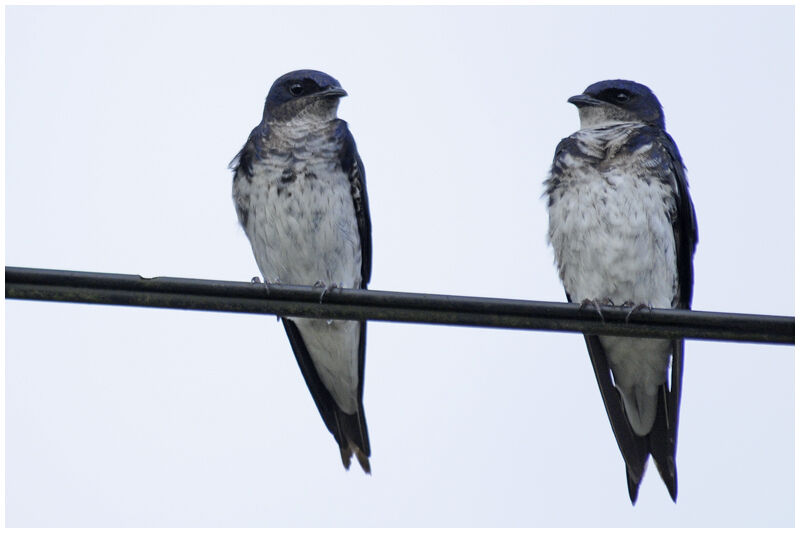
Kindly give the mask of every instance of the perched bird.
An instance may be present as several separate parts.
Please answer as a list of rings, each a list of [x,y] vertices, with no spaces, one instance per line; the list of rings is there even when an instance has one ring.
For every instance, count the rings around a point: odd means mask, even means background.
[[[298,70],[283,75],[274,82],[268,94],[261,122],[253,129],[246,143],[229,166],[234,171],[233,197],[239,220],[250,242],[259,268],[267,284],[317,285],[321,287],[366,288],[371,274],[371,226],[363,165],[346,122],[337,118],[338,101],[347,94],[336,79],[320,71]],[[366,337],[366,322],[282,317],[283,324],[301,371],[325,424],[339,445],[343,464],[348,470],[354,454],[365,473],[370,473],[370,448],[362,399],[363,395]]]
[[[604,304],[632,306],[631,312],[645,307],[690,309],[693,285],[693,256],[698,238],[694,208],[689,194],[684,165],[674,140],[667,134],[661,104],[647,86],[627,80],[606,80],[591,85],[581,94],[567,99],[579,110],[580,130],[558,143],[549,176],[544,182],[549,214],[548,240],[553,246],[556,264],[569,301],[598,306]],[[648,456],[652,456],[673,500],[677,498],[677,475],[675,457],[683,365],[683,340],[585,335],[589,354],[616,440],[624,458],[630,499],[635,504]],[[671,377],[667,379],[671,355]]]

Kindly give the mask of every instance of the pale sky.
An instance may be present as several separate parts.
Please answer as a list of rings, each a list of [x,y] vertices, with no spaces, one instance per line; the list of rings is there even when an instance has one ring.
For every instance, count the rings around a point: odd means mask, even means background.
[[[310,67],[330,73],[349,93],[338,114],[350,124],[366,169],[374,239],[372,289],[565,301],[545,236],[547,217],[541,189],[558,141],[578,129],[578,114],[566,99],[603,78],[628,78],[649,85],[664,106],[667,128],[682,151],[699,225],[693,308],[700,310],[794,315],[794,7],[530,7],[308,7],[304,8],[6,7],[5,265],[245,281],[259,273],[232,204],[229,163],[261,116],[264,99],[274,79],[291,70]],[[6,520],[12,526],[794,526],[794,347],[688,340],[677,458],[680,493],[673,504],[651,461],[634,508],[628,500],[624,466],[606,416],[582,337],[576,334],[379,323],[369,324],[364,401],[372,448],[373,476],[342,469],[338,449],[314,406],[281,326],[274,317],[34,302],[5,302],[5,412]]]

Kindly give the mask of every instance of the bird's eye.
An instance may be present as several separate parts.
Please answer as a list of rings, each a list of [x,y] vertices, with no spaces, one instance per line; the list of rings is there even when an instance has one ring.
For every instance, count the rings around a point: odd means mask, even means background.
[[[617,103],[624,103],[628,101],[629,101],[630,97],[626,92],[618,92],[614,97],[614,98]]]
[[[300,96],[303,92],[303,87],[301,84],[297,83],[290,86],[289,90],[292,96]]]

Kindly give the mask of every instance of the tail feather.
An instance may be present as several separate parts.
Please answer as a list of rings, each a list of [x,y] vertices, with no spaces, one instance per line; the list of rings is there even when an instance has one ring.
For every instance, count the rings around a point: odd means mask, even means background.
[[[642,477],[635,478],[632,473],[630,468],[626,464],[626,476],[629,495],[630,500],[632,505],[636,503],[638,496],[638,492]]]
[[[666,384],[661,386],[659,390],[658,409],[653,427],[648,437],[650,452],[656,465],[660,475],[666,486],[673,501],[677,500],[677,471],[675,458],[676,454],[678,422],[682,382],[683,364],[683,340],[673,341],[673,357],[671,381],[669,389]]]
[[[359,449],[355,450],[357,459],[364,472],[371,475],[371,466],[368,457]]]
[[[363,393],[363,357],[365,346],[366,325],[362,321],[359,348],[361,355],[359,367],[359,379],[358,404],[356,412],[352,414],[345,413],[338,405],[320,379],[301,334],[298,328],[291,319],[281,318],[295,356],[304,378],[322,418],[327,428],[333,436],[339,446],[343,465],[348,471],[354,454],[365,473],[371,473],[369,460],[370,448],[363,405],[361,397]]]
[[[358,411],[353,414],[347,414],[340,410],[336,415],[336,431],[332,432],[336,440],[340,447],[342,462],[345,468],[349,470],[352,456],[355,455],[360,465],[366,474],[371,474],[371,467],[369,462],[370,448],[366,426],[365,418],[363,415],[363,406],[359,405]]]
[[[683,340],[673,341],[672,372],[670,385],[664,384],[658,390],[655,420],[649,433],[644,436],[638,436],[634,431],[626,414],[622,398],[612,381],[604,350],[596,336],[585,336],[587,345],[595,373],[614,434],[626,465],[626,478],[629,496],[632,504],[637,501],[639,487],[644,474],[648,457],[651,455],[673,501],[677,499],[677,471],[675,459],[676,451],[678,416],[681,392],[683,365]]]
[[[604,350],[597,336],[586,335],[585,339],[595,375],[611,426],[619,448],[626,465],[626,474],[632,503],[635,503],[638,487],[644,474],[648,456],[648,452],[646,439],[637,435],[633,430],[625,414],[622,398],[612,381],[611,373]]]

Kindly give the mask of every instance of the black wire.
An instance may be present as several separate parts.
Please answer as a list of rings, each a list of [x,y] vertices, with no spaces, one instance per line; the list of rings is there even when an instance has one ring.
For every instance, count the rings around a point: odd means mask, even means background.
[[[684,338],[784,344],[794,344],[794,317],[662,309],[642,310],[629,314],[630,308],[600,306],[601,315],[592,305],[582,308],[579,304],[349,289],[324,289],[304,286],[277,285],[162,277],[148,279],[132,275],[6,267],[5,293],[7,299],[20,299],[263,314],[301,317],[402,322],[519,329],[562,331],[641,337]]]

